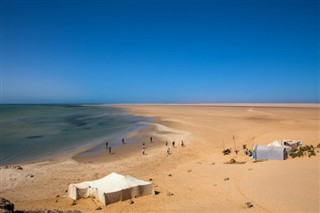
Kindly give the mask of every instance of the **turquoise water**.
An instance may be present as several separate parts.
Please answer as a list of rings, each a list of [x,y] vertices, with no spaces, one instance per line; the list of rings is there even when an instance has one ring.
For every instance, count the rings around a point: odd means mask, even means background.
[[[148,118],[132,115],[121,109],[110,107],[94,105],[85,106],[81,105],[1,105],[1,132],[0,155],[0,165],[4,165],[43,159],[47,159],[58,154],[74,151],[86,145],[97,145],[103,143],[108,140],[110,145],[116,145],[121,142],[118,138],[129,132],[142,127],[141,122],[151,122]]]

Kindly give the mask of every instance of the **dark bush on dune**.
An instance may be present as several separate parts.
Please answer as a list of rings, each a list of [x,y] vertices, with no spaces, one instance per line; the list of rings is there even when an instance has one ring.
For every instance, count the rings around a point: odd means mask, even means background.
[[[307,157],[316,156],[315,149],[313,145],[306,145],[304,146],[299,146],[296,151],[293,152],[289,155],[293,158],[298,157],[309,156]]]

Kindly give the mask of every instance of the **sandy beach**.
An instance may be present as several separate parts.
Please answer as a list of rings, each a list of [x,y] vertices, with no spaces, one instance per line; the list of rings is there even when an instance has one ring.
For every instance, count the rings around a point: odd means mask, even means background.
[[[274,140],[281,139],[301,140],[305,144],[315,146],[320,143],[320,106],[316,104],[303,105],[293,104],[276,105],[250,104],[230,105],[220,104],[218,105],[112,105],[126,109],[132,114],[146,116],[152,118],[154,122],[149,124],[147,128],[140,131],[131,133],[128,137],[137,142],[116,147],[111,155],[105,150],[95,154],[84,156],[81,152],[75,155],[62,157],[50,161],[27,164],[19,164],[24,170],[1,167],[1,182],[0,195],[13,202],[16,209],[37,209],[41,208],[52,209],[72,210],[76,209],[82,212],[96,212],[97,206],[102,208],[99,212],[320,212],[320,174],[319,151],[315,157],[290,158],[284,161],[265,161],[255,163],[241,151],[237,155],[233,152],[229,155],[223,155],[222,150],[226,148],[234,148],[233,135],[236,142],[237,149],[241,149],[244,143],[250,148],[255,144],[268,144]],[[147,181],[151,180],[155,185],[156,195],[134,198],[134,205],[126,201],[105,206],[93,199],[80,199],[76,205],[71,205],[72,200],[67,197],[67,189],[69,184],[100,178],[112,172],[116,172],[125,175],[130,175]],[[169,157],[166,153],[165,141],[170,143],[172,153]],[[144,141],[147,145],[146,155],[141,155],[141,146]],[[223,164],[232,158],[243,164]],[[246,208],[245,203],[249,201],[253,203],[253,208]],[[176,148],[171,147],[171,141],[176,141]],[[185,147],[180,146],[181,140],[184,140]],[[148,142],[150,137],[154,139],[153,143]]]

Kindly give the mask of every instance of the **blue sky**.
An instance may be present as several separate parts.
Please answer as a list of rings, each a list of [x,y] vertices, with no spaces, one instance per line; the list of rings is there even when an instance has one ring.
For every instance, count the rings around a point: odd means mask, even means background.
[[[1,103],[199,103],[222,102],[320,102],[319,50],[320,1],[235,1],[208,1],[125,1],[43,0],[1,0]]]

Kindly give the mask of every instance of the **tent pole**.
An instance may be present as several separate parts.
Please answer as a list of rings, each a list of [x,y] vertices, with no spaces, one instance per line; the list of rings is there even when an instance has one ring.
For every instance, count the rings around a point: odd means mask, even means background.
[[[234,151],[236,152],[236,147],[235,136],[233,134],[234,147]]]

